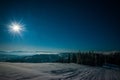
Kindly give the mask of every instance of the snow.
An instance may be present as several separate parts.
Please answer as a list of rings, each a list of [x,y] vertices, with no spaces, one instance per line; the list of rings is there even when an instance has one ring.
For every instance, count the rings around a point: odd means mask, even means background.
[[[70,63],[71,64],[66,63],[62,64],[64,63],[11,63],[1,62],[0,65],[0,80],[120,80],[120,71],[110,69],[99,67],[94,67],[81,65]]]

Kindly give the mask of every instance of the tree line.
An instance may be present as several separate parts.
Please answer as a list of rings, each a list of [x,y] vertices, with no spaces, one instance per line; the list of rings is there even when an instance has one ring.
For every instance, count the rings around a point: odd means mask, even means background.
[[[74,63],[87,65],[96,66],[102,66],[106,64],[112,64],[120,66],[120,52],[116,52],[104,53],[99,53],[91,51],[92,52],[84,52],[70,53],[65,53],[62,55],[68,55],[66,57],[62,56],[60,58],[58,62],[67,63]]]

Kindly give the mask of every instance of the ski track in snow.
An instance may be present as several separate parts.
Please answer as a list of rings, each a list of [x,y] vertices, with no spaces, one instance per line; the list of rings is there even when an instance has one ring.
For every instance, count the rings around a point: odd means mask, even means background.
[[[59,63],[8,63],[0,62],[0,80],[120,80],[120,71],[109,69],[104,68],[100,67],[93,67],[81,65],[70,63],[71,64],[63,63],[65,64]]]

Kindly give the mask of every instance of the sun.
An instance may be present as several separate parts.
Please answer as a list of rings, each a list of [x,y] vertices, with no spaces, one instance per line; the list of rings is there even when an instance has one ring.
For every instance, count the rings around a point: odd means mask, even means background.
[[[24,30],[24,25],[20,24],[22,23],[12,22],[9,26],[9,32],[15,35],[21,35]]]
[[[23,29],[22,28],[21,26],[17,24],[13,24],[11,28],[12,30],[13,31],[15,32],[19,32]]]

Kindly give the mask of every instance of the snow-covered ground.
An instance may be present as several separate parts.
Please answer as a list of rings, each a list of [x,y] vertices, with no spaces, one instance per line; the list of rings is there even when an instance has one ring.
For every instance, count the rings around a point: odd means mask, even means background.
[[[120,80],[120,71],[114,70],[98,67],[93,67],[81,65],[74,64],[72,63],[68,64],[56,63],[5,63],[1,62],[0,65],[0,80]]]

